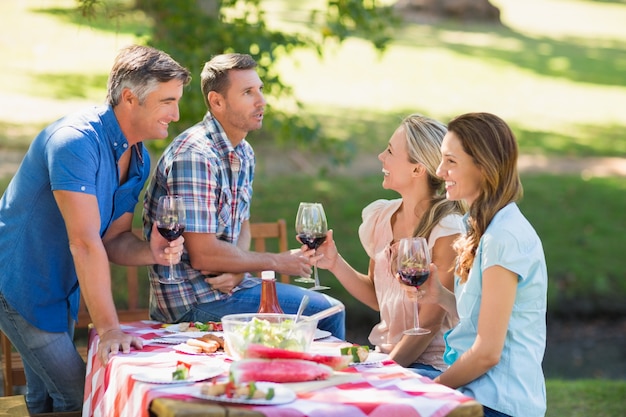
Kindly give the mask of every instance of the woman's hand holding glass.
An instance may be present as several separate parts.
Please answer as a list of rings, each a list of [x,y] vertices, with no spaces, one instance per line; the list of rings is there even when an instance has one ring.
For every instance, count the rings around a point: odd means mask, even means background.
[[[431,263],[430,266],[430,278],[425,281],[420,287],[411,286],[406,284],[397,273],[396,277],[401,284],[403,289],[406,293],[407,297],[414,301],[418,301],[421,303],[436,304],[440,304],[440,295],[447,290],[440,281],[437,268],[435,264]]]
[[[311,261],[316,262],[318,267],[324,269],[328,270],[332,270],[336,264],[339,257],[339,254],[335,243],[333,237],[333,231],[331,228],[326,234],[326,239],[324,243],[318,247],[315,251],[315,255],[311,257]]]
[[[396,270],[400,280],[406,284],[418,288],[424,284],[428,279],[430,275],[430,253],[427,242],[423,237],[409,237],[400,240],[397,247]],[[411,335],[421,335],[431,333],[429,329],[420,327],[419,320],[419,312],[417,303],[417,299],[413,299],[414,305],[414,327],[404,331],[404,334]]]

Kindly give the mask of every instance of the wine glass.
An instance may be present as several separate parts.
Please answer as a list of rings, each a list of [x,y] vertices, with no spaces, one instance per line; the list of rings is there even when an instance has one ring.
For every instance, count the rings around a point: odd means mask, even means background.
[[[326,240],[327,222],[324,210],[322,204],[318,203],[311,203],[301,202],[298,209],[295,226],[297,235],[300,241],[311,249],[316,249]],[[322,290],[329,289],[329,287],[320,285],[316,263],[314,263],[314,278],[306,277],[300,277],[295,279],[296,282],[314,283],[314,286],[308,289],[315,290]]]
[[[159,233],[170,242],[178,238],[183,234],[186,224],[186,214],[182,197],[174,195],[164,195],[159,198],[156,214],[156,222]],[[159,282],[166,284],[177,284],[184,281],[184,277],[177,275],[171,257],[170,258],[169,276],[166,278],[159,277]]]
[[[423,237],[402,238],[398,244],[397,261],[397,271],[403,283],[418,288],[427,280],[429,276],[430,254],[427,242]],[[430,333],[432,331],[420,327],[419,322],[417,298],[415,299],[414,328],[405,330],[403,334],[412,335],[421,335]]]

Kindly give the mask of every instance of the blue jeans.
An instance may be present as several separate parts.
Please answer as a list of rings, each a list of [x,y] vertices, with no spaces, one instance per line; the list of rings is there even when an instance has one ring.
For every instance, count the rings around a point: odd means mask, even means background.
[[[498,411],[485,406],[483,406],[484,417],[512,417],[508,415],[500,412]]]
[[[427,377],[433,380],[443,372],[439,370],[430,365],[416,362],[412,364],[407,368],[414,372]]]
[[[205,322],[210,321],[220,321],[223,315],[241,313],[253,313],[258,311],[261,293],[261,285],[236,291],[226,299],[196,305],[179,320],[192,322],[197,321]],[[277,294],[281,307],[286,314],[295,314],[303,297],[306,293],[310,298],[309,303],[303,314],[309,316],[320,311],[341,303],[340,301],[319,292],[311,291],[299,286],[276,282],[276,288]],[[345,310],[319,321],[318,328],[328,331],[334,336],[345,341]]]
[[[68,331],[61,333],[52,333],[41,330],[33,326],[8,304],[3,295],[0,293],[0,328],[7,336],[20,354],[24,363],[27,384],[26,401],[30,414],[50,412],[80,411],[82,408],[86,370],[86,365],[74,346],[73,337],[74,321],[68,318]]]

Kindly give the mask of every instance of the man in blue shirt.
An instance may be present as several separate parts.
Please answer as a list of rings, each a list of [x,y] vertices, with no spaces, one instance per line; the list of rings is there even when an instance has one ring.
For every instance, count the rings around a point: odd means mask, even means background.
[[[179,119],[178,104],[191,73],[162,51],[142,46],[130,46],[119,52],[108,80],[107,106],[89,108],[56,121],[44,129],[34,140],[0,202],[0,301],[0,327],[23,357],[27,382],[26,400],[31,413],[81,410],[85,376],[85,364],[73,345],[73,332],[81,292],[100,338],[98,355],[105,364],[109,356],[120,351],[129,352],[132,345],[141,349],[141,340],[124,333],[120,328],[112,296],[109,262],[125,265],[169,264],[180,260],[183,244],[182,237],[170,244],[156,232],[150,242],[140,240],[131,232],[133,212],[150,169],[149,156],[141,141],[167,138],[169,123]]]

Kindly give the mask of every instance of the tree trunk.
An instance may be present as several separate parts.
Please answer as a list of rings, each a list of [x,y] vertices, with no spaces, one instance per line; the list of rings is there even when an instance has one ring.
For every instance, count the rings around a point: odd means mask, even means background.
[[[489,2],[489,0],[398,0],[395,7],[401,14],[409,19],[421,16],[435,18],[454,18],[466,21],[479,21],[500,22],[500,10]]]

